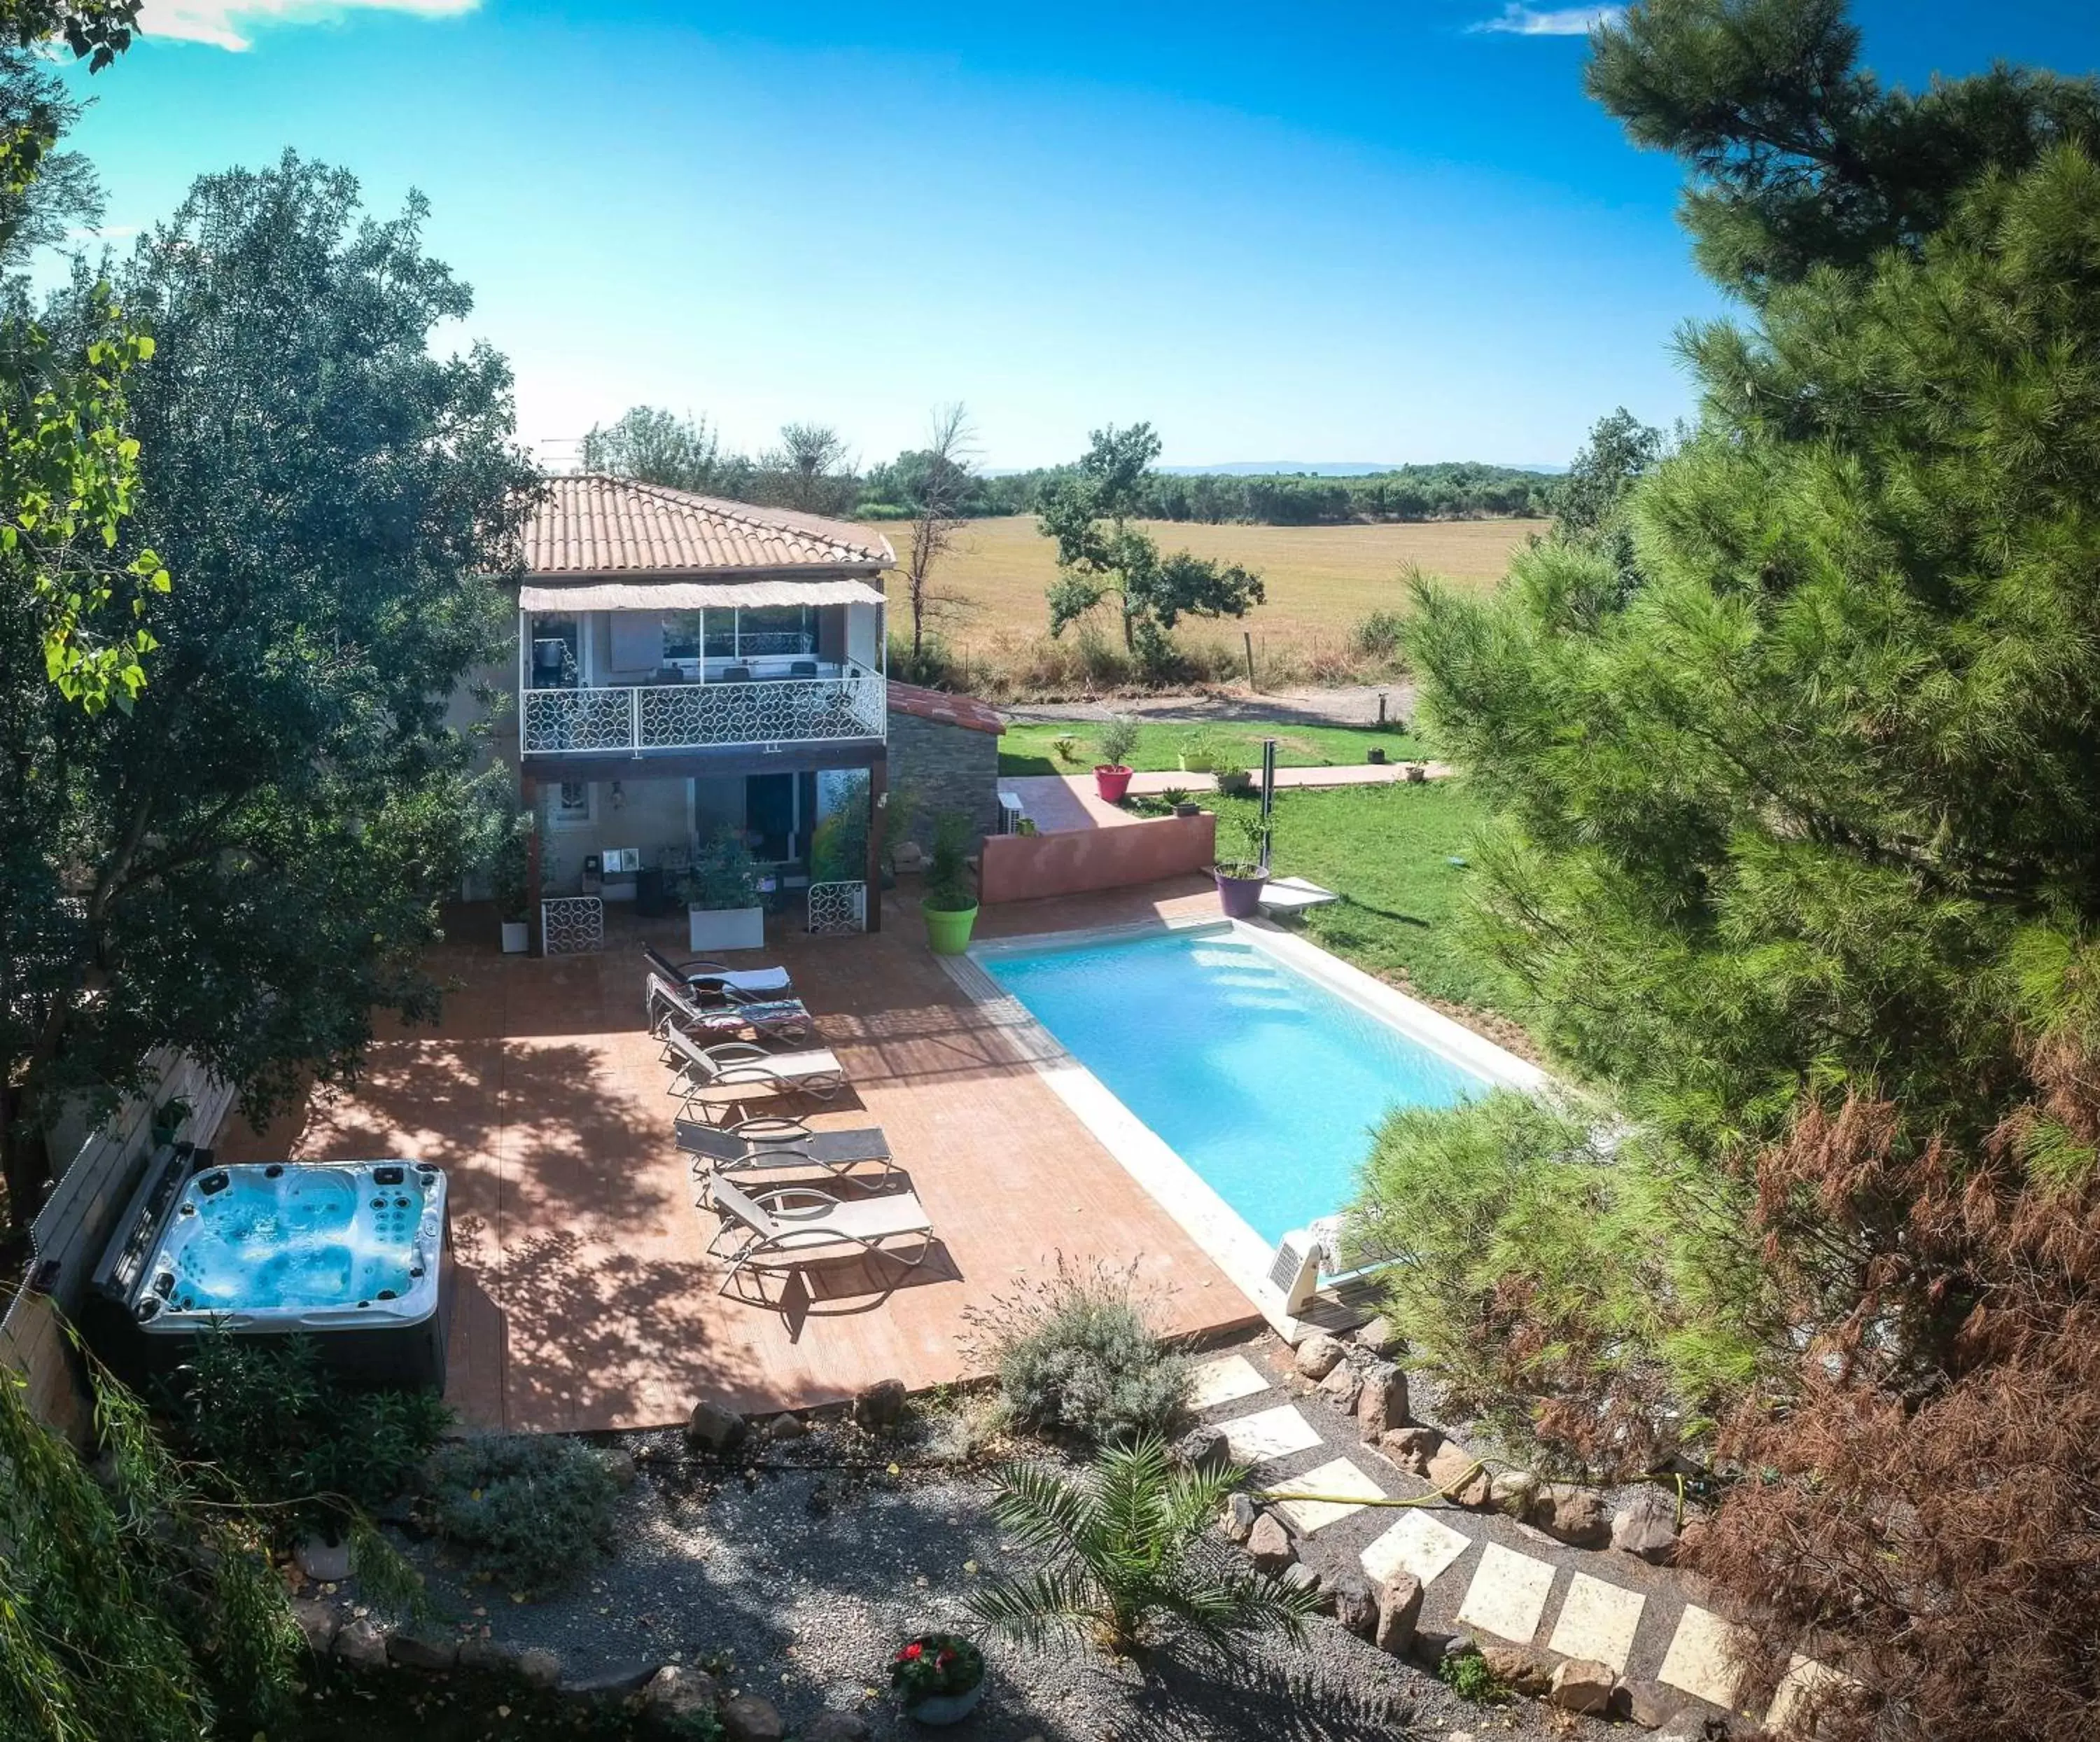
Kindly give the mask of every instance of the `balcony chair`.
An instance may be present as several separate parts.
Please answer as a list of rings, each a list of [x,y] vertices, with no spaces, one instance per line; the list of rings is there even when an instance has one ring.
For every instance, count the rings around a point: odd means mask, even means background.
[[[797,998],[763,1000],[737,997],[709,1008],[700,1006],[677,984],[651,971],[646,977],[645,1019],[651,1033],[660,1038],[665,1028],[675,1028],[688,1034],[728,1039],[748,1028],[764,1037],[787,1039],[808,1038],[814,1025],[809,1012]]]
[[[674,984],[682,984],[707,999],[736,995],[774,994],[790,998],[796,995],[787,970],[776,966],[735,970],[711,958],[693,958],[676,964],[652,944],[642,944],[642,953],[656,972]]]
[[[667,1026],[661,1035],[666,1059],[674,1066],[673,1081],[667,1092],[683,1100],[688,1116],[699,1098],[708,1090],[742,1089],[779,1094],[803,1092],[825,1099],[841,1090],[847,1081],[842,1064],[829,1050],[816,1048],[791,1053],[770,1053],[755,1044],[731,1042],[705,1046],[678,1028]]]
[[[817,679],[820,674],[818,663],[814,660],[798,659],[790,662],[789,674],[792,679]]]
[[[753,681],[753,674],[751,667],[739,665],[726,667],[717,681],[730,683],[749,683]]]
[[[681,1151],[693,1156],[692,1172],[696,1178],[779,1169],[820,1169],[837,1177],[869,1163],[880,1165],[880,1183],[886,1183],[895,1171],[888,1138],[880,1127],[844,1131],[814,1131],[798,1120],[759,1115],[725,1127],[681,1117],[674,1121],[675,1138]]]
[[[911,1268],[923,1262],[934,1248],[932,1225],[923,1206],[909,1188],[876,1196],[840,1199],[809,1186],[784,1186],[747,1194],[726,1179],[716,1178],[711,1204],[721,1226],[708,1249],[711,1255],[729,1260],[729,1269],[718,1292],[727,1295],[744,1271],[757,1268],[790,1269],[829,1258],[858,1254],[889,1258]],[[887,1241],[915,1237],[919,1242],[917,1251],[907,1258],[888,1249]]]

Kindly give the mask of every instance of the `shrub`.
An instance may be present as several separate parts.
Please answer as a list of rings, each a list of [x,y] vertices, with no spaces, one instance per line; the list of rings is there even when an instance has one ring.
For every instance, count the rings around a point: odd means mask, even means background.
[[[1131,1275],[1100,1264],[1081,1270],[1060,1258],[1055,1276],[1013,1296],[995,1298],[989,1308],[968,1312],[978,1353],[996,1370],[1008,1415],[1019,1426],[1092,1445],[1171,1434],[1185,1412],[1191,1381],[1188,1360],[1162,1342],[1132,1291]]]
[[[1397,663],[1404,644],[1405,620],[1398,612],[1379,610],[1370,612],[1358,621],[1350,634],[1349,651],[1360,660],[1390,664]]]
[[[1480,1704],[1500,1704],[1511,1699],[1512,1689],[1478,1653],[1470,1651],[1457,1656],[1447,1656],[1438,1660],[1437,1676],[1463,1700]]]
[[[966,855],[970,833],[968,820],[958,811],[944,811],[936,820],[934,834],[924,882],[922,904],[934,911],[960,912],[976,907],[978,898],[969,878]]]
[[[183,1456],[215,1465],[237,1488],[258,1503],[274,1509],[287,1533],[293,1525],[340,1536],[355,1512],[368,1510],[408,1488],[451,1421],[450,1412],[435,1392],[363,1391],[352,1388],[325,1364],[311,1339],[247,1339],[222,1333],[203,1336],[169,1396],[170,1434]]]
[[[1079,741],[1075,735],[1066,732],[1057,735],[1051,741],[1052,750],[1059,762],[1069,764],[1077,763],[1079,758]]]
[[[695,856],[690,873],[682,882],[681,894],[687,906],[710,911],[735,910],[758,904],[757,869],[748,847],[738,833],[725,826]]]
[[[1124,766],[1135,749],[1140,730],[1138,722],[1127,715],[1112,715],[1105,723],[1097,736],[1097,745],[1104,765],[1114,767]]]
[[[527,1593],[548,1589],[611,1551],[615,1544],[611,1515],[619,1488],[604,1459],[589,1445],[562,1435],[479,1435],[448,1443],[434,1460],[431,1498],[434,1520],[441,1535],[467,1554],[475,1567],[508,1589]]]
[[[1182,741],[1178,755],[1180,765],[1186,771],[1194,772],[1214,772],[1232,763],[1233,752],[1219,733],[1204,728],[1192,733]]]

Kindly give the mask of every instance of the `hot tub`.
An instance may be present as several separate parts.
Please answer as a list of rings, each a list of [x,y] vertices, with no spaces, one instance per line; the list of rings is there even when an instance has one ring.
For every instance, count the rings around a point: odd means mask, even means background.
[[[243,1335],[310,1335],[331,1364],[378,1383],[443,1386],[447,1321],[446,1178],[435,1165],[406,1161],[206,1165],[192,1174],[179,1161],[147,1174],[95,1276],[98,1291],[130,1329],[138,1364],[160,1371],[179,1363],[188,1341],[208,1326]]]

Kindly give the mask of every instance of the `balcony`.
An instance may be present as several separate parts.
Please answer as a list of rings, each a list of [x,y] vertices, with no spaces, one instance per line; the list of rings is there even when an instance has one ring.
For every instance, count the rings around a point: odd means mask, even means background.
[[[884,739],[887,724],[886,684],[882,675],[848,662],[831,676],[657,683],[644,686],[525,689],[520,697],[521,750],[527,755],[645,754],[736,745],[765,746]]]

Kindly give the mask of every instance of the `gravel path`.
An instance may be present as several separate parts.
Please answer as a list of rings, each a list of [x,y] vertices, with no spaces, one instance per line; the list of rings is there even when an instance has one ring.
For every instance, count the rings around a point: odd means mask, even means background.
[[[993,1484],[983,1468],[942,1467],[942,1442],[958,1426],[954,1419],[917,1424],[915,1445],[867,1440],[844,1426],[818,1427],[800,1440],[756,1442],[727,1467],[691,1457],[677,1432],[620,1436],[642,1475],[621,1505],[619,1554],[562,1591],[531,1603],[462,1580],[426,1543],[409,1545],[442,1615],[513,1646],[552,1648],[572,1676],[730,1656],[726,1684],[765,1694],[794,1728],[827,1706],[863,1713],[879,1738],[917,1735],[887,1698],[887,1654],[912,1631],[964,1622],[963,1595],[978,1572],[1017,1566],[988,1511]],[[1342,1742],[1468,1732],[1482,1738],[1582,1735],[1593,1727],[1546,1724],[1543,1710],[1524,1703],[1493,1711],[1463,1703],[1431,1675],[1374,1648],[1322,1617],[1299,1648],[1274,1640],[1215,1655],[1182,1645],[1158,1653],[1144,1672],[1077,1649],[1044,1655],[995,1645],[987,1696],[977,1714],[951,1733],[1005,1742],[1236,1737]]]
[[[1415,686],[1410,679],[1401,678],[1384,685],[1298,688],[1257,693],[1241,688],[1168,696],[1144,696],[1079,702],[1017,704],[1002,710],[1014,722],[1099,721],[1117,713],[1158,721],[1264,721],[1312,725],[1370,726],[1377,721],[1379,696],[1386,696],[1388,718],[1410,719],[1415,706]]]

